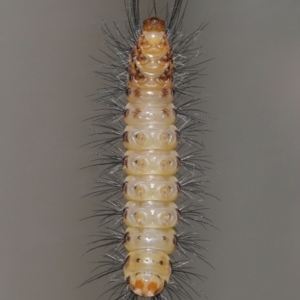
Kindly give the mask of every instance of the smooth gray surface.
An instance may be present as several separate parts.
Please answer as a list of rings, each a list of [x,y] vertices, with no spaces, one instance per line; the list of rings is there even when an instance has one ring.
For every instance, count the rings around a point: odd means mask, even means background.
[[[122,26],[125,18],[123,4],[120,0],[51,1],[39,0],[12,0],[0,2],[0,32],[1,108],[0,116],[1,198],[0,221],[1,234],[0,257],[0,299],[68,300],[94,299],[101,294],[101,283],[74,289],[89,276],[91,257],[79,257],[87,249],[88,235],[95,232],[96,222],[78,222],[90,213],[93,201],[79,198],[91,187],[92,170],[79,171],[89,160],[88,150],[77,147],[87,141],[88,125],[80,121],[88,117],[91,105],[86,97],[99,87],[99,79],[91,73],[99,67],[88,55],[99,57],[98,48],[103,48],[103,38],[99,27],[102,18],[109,21],[115,20]],[[205,45],[206,56],[217,58],[208,64],[209,77],[202,81],[212,101],[204,107],[217,121],[210,122],[209,127],[213,132],[206,137],[206,144],[218,171],[211,175],[211,192],[223,200],[211,202],[209,216],[222,231],[209,230],[210,243],[207,258],[215,267],[216,271],[204,266],[200,273],[210,278],[201,286],[211,300],[300,300],[299,184],[300,166],[299,158],[300,142],[299,136],[300,122],[299,114],[300,76],[300,0],[272,0],[266,1],[230,0],[224,1],[191,1],[187,13],[186,29],[191,30],[204,21],[210,23],[203,33],[201,43]]]

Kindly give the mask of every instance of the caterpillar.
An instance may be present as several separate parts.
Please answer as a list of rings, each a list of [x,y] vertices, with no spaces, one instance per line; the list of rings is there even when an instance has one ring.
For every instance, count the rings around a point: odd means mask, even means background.
[[[127,35],[115,24],[115,33],[104,23],[102,29],[109,52],[102,51],[109,59],[108,63],[97,60],[103,66],[97,73],[106,83],[103,89],[94,95],[93,100],[97,103],[96,115],[90,118],[93,129],[91,145],[94,150],[95,158],[90,166],[101,168],[99,176],[95,179],[95,187],[89,195],[97,197],[99,209],[94,210],[91,217],[99,220],[101,228],[88,252],[99,248],[107,251],[102,260],[97,261],[96,274],[83,283],[86,284],[105,277],[111,285],[101,296],[108,295],[110,299],[126,299],[130,300],[145,299],[161,300],[172,299],[192,299],[192,292],[199,296],[204,295],[193,281],[204,278],[195,271],[191,270],[189,265],[194,257],[205,261],[202,252],[205,248],[201,244],[201,238],[198,233],[192,231],[194,222],[203,226],[212,225],[211,221],[205,217],[205,198],[210,195],[206,189],[207,181],[205,172],[211,168],[203,152],[205,148],[200,136],[205,130],[207,114],[198,108],[203,96],[195,82],[204,75],[202,66],[206,61],[199,59],[201,55],[200,48],[192,45],[207,24],[202,24],[194,31],[186,36],[182,32],[187,0],[175,0],[171,9],[166,5],[163,18],[158,14],[156,1],[152,2],[149,17],[141,22],[139,0],[124,0],[127,17]]]

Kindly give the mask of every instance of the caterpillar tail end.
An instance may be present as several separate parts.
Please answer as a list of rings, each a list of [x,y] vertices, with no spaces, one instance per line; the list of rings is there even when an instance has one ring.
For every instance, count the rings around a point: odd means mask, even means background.
[[[158,275],[151,273],[136,273],[128,278],[128,281],[129,287],[133,293],[139,296],[146,297],[152,297],[156,296],[162,292],[166,284],[166,282]]]

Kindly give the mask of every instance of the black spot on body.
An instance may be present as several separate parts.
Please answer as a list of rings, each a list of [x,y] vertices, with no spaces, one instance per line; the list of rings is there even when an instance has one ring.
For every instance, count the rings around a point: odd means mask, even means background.
[[[177,163],[177,167],[180,167],[181,165],[181,160],[177,155],[176,159]]]
[[[123,163],[122,161],[123,168],[128,168],[128,156],[124,156],[123,159]]]
[[[123,211],[122,215],[124,219],[127,219],[128,213],[128,208],[127,207],[123,209]]]
[[[122,191],[124,194],[127,193],[128,187],[128,182],[124,182],[122,185]]]
[[[130,232],[126,232],[123,239],[123,243],[125,244],[126,242],[130,242],[131,239],[129,233]]]
[[[178,239],[176,235],[174,235],[173,240],[173,244],[176,245],[177,245],[178,241]]]
[[[126,132],[128,131],[124,132],[122,138],[123,142],[127,142],[128,143],[129,142],[128,137],[128,132]]]
[[[123,113],[123,115],[125,118],[129,116],[129,109],[125,109]]]

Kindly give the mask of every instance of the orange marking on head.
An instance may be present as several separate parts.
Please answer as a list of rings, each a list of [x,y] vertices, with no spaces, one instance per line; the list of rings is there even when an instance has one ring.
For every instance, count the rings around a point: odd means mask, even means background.
[[[143,22],[143,30],[145,31],[149,31],[164,32],[165,30],[165,22],[163,20],[156,17],[152,17],[147,19]]]
[[[156,282],[150,282],[148,285],[148,291],[154,294],[155,294],[156,291],[158,287]]]
[[[135,289],[139,289],[142,290],[144,286],[144,284],[142,280],[136,280],[135,285]]]

